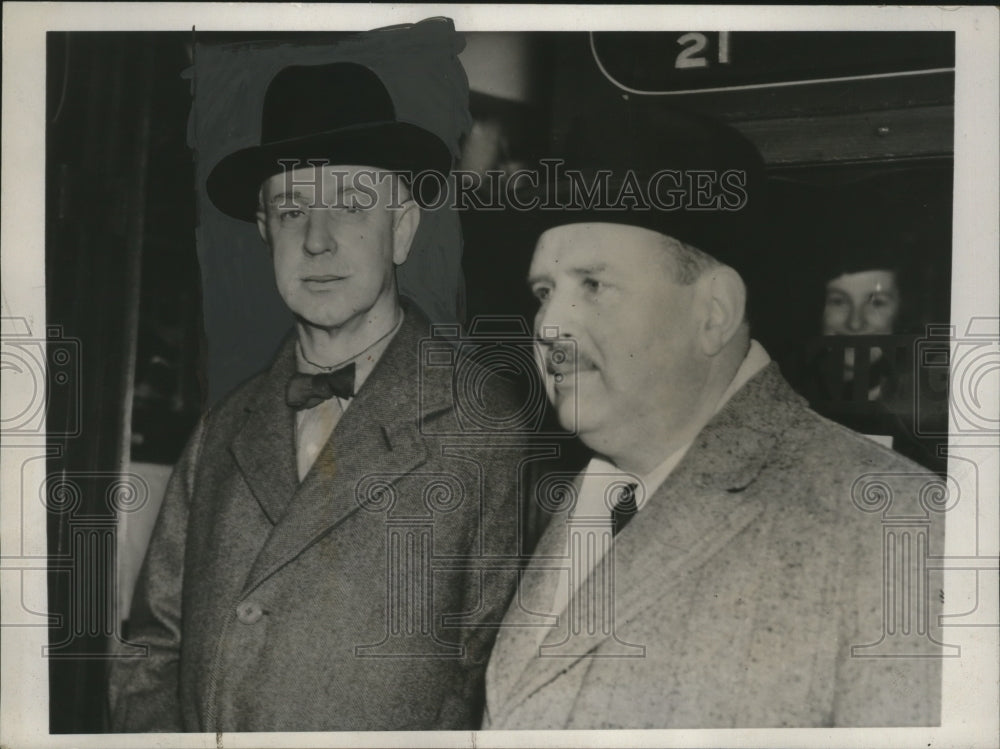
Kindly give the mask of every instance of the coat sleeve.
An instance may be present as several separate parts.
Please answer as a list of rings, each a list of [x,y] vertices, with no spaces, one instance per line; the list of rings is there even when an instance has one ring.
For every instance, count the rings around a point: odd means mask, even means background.
[[[109,677],[109,695],[112,731],[119,732],[183,731],[178,690],[181,641],[182,592],[186,532],[197,461],[204,434],[203,420],[191,438],[169,481],[137,583],[129,619],[128,641],[144,647],[147,653],[138,657],[112,658]]]

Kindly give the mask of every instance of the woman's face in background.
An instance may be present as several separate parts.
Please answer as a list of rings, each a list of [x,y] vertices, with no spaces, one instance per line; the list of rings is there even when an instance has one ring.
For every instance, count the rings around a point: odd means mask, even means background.
[[[823,335],[877,335],[894,333],[900,307],[900,298],[895,272],[887,270],[871,270],[840,275],[827,283],[823,319]]]
[[[886,335],[894,333],[900,309],[900,295],[895,272],[888,270],[871,270],[843,274],[827,282],[823,318],[823,334],[852,336],[865,335]],[[853,378],[855,351],[849,347],[844,351],[844,380]],[[878,348],[872,348],[869,360],[873,363],[881,359],[882,351]]]

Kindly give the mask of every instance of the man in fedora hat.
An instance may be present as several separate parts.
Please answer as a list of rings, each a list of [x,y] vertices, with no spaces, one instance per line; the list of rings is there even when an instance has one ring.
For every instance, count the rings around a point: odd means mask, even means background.
[[[268,370],[250,379],[204,416],[171,478],[138,585],[129,622],[129,640],[148,649],[147,657],[115,660],[111,678],[112,723],[117,731],[231,731],[469,729],[479,726],[485,665],[497,625],[513,587],[512,577],[433,565],[436,558],[466,559],[488,554],[511,554],[516,535],[518,446],[492,451],[496,440],[463,435],[450,371],[421,369],[419,355],[430,326],[420,308],[398,296],[394,268],[405,262],[422,213],[408,190],[408,176],[429,170],[447,175],[452,154],[437,134],[397,118],[391,99],[379,76],[359,63],[338,63],[284,68],[271,82],[264,99],[261,144],[226,156],[213,169],[206,188],[215,206],[230,216],[255,223],[272,256],[277,289],[295,317],[295,326]],[[509,411],[517,407],[497,378],[479,378],[474,396],[481,410]]]
[[[757,253],[762,252],[764,165],[754,147],[735,130],[707,118],[635,104],[617,114],[604,112],[571,129],[567,156],[524,204],[534,202],[538,237],[528,281],[540,305],[534,325],[550,400],[564,425],[575,430],[593,457],[578,477],[548,482],[537,498],[551,517],[504,622],[488,666],[485,728],[502,729],[697,728],[791,726],[932,725],[939,721],[941,644],[935,639],[937,583],[928,583],[927,557],[941,552],[942,496],[948,495],[942,481],[889,450],[818,416],[793,392],[752,334],[747,314],[747,291]]]

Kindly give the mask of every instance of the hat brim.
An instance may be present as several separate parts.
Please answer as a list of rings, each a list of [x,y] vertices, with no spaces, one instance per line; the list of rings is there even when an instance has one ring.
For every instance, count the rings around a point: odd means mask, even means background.
[[[283,171],[280,161],[299,160],[305,168],[308,160],[321,160],[329,164],[368,166],[389,171],[414,174],[431,170],[447,175],[452,164],[452,156],[446,144],[431,132],[411,123],[392,121],[330,131],[303,138],[291,139],[243,149],[221,159],[210,172],[206,182],[206,191],[213,204],[223,213],[237,219],[251,222],[255,220],[258,194],[262,181]],[[422,181],[422,198],[433,200],[437,196],[429,194],[441,183],[436,179]]]
[[[565,179],[542,184],[539,189],[518,190],[518,200],[522,206],[534,204],[533,208],[523,212],[525,227],[537,236],[551,229],[572,224],[590,223],[627,225],[647,229],[688,244],[743,272],[749,258],[758,253],[762,242],[763,190],[758,185],[752,203],[737,211],[711,211],[688,209],[664,210],[651,205],[640,207],[630,204],[614,207],[597,208],[592,206],[568,205],[563,203],[565,197],[573,194],[571,183]],[[620,180],[611,179],[608,183],[608,195],[616,196],[623,185]]]

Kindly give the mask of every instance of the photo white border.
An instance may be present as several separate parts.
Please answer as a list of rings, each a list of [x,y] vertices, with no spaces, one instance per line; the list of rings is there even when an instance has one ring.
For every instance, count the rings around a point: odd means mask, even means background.
[[[325,30],[362,30],[438,16],[453,17],[458,31],[545,30],[726,29],[734,31],[954,30],[956,34],[954,246],[952,284],[952,323],[960,336],[974,317],[996,316],[1000,303],[996,279],[1000,278],[997,186],[1000,109],[998,102],[998,10],[990,7],[904,8],[861,6],[607,6],[311,5],[159,3],[5,3],[3,9],[2,148],[2,222],[0,236],[2,315],[23,317],[36,336],[45,332],[44,269],[45,33],[62,30],[182,31]],[[998,733],[998,628],[949,628],[949,642],[962,646],[962,657],[944,660],[943,727],[934,729],[782,729],[522,732],[316,733],[270,734],[48,735],[48,663],[39,656],[48,636],[44,627],[4,627],[0,639],[0,740],[5,748],[115,747],[404,746],[602,746],[949,747],[993,747]],[[45,548],[45,510],[39,502],[27,502],[22,518],[18,491],[21,479],[7,435],[0,435],[4,456],[0,486],[0,534],[3,593],[0,621],[22,602],[16,599],[10,549]],[[996,496],[982,501],[981,538],[998,538]],[[44,605],[44,559],[30,562],[35,572],[25,596]],[[981,486],[998,486],[997,454],[979,464]],[[948,537],[946,555],[967,554],[963,539]],[[18,392],[3,390],[2,398],[18,398]],[[998,607],[996,598],[978,604]],[[998,554],[996,547],[979,553]]]

